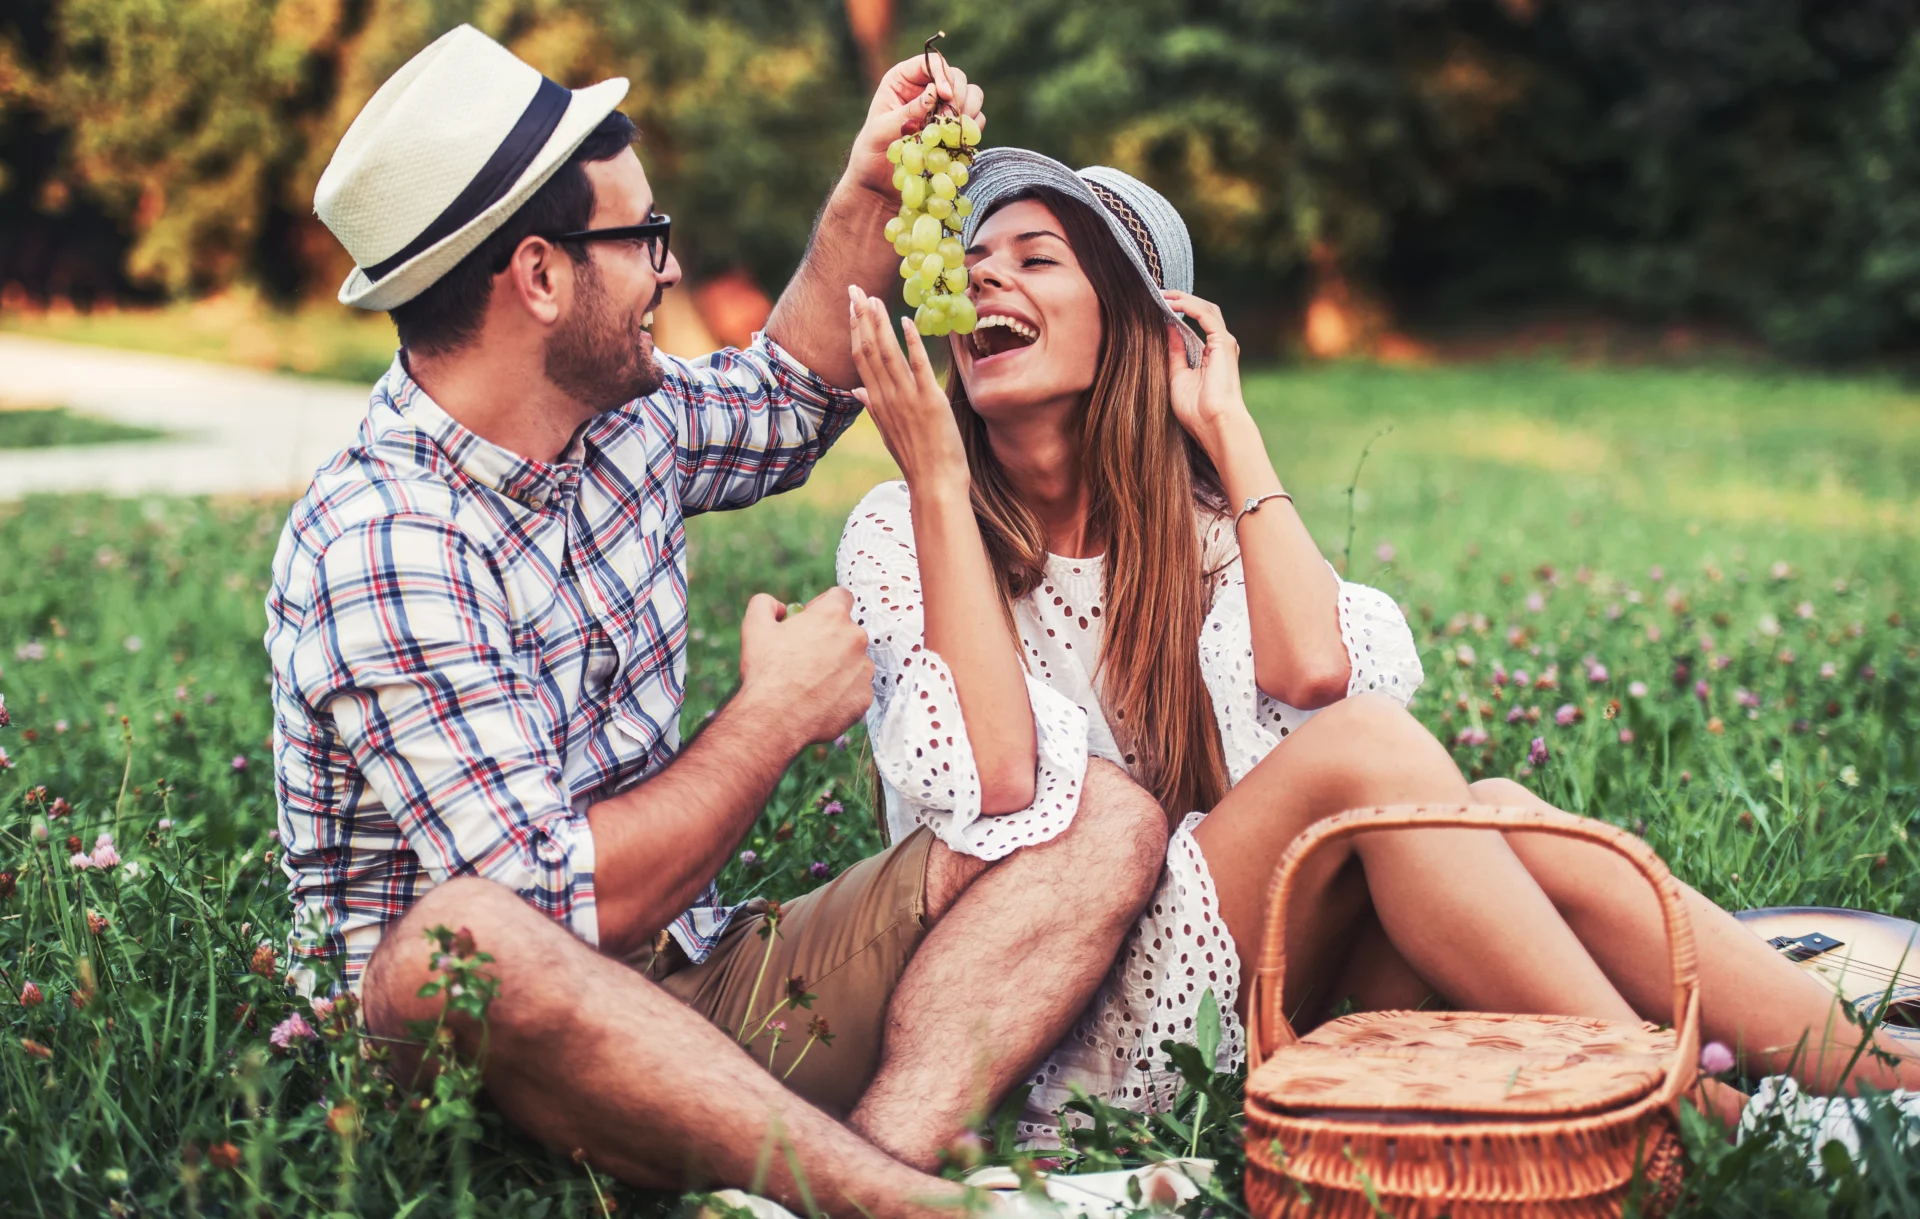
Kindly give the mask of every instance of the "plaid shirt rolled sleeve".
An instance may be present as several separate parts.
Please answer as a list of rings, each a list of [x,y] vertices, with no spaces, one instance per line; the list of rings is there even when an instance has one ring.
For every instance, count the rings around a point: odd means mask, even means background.
[[[817,457],[858,417],[858,402],[847,393],[831,388],[764,337],[747,350],[725,350],[693,362],[662,358],[670,371],[663,392],[648,400],[672,407],[674,418],[661,421],[673,427],[680,504],[687,514],[749,506],[763,497],[804,484]]]
[[[316,963],[336,960],[354,985],[383,934],[431,885],[462,874],[492,878],[596,945],[595,852],[586,810],[645,781],[676,757],[685,684],[688,617],[685,516],[740,506],[803,483],[822,452],[859,413],[856,398],[825,383],[764,335],[750,346],[690,361],[665,357],[662,390],[596,417],[555,462],[525,459],[469,431],[431,400],[398,359],[375,389],[359,439],[322,468],[291,514],[276,554],[266,637],[274,689],[276,781],[285,869],[295,907],[296,978],[309,986]],[[708,957],[734,914],[712,883],[665,929],[695,962]]]
[[[564,790],[559,731],[541,691],[514,664],[512,616],[504,590],[486,558],[454,523],[399,513],[358,525],[332,541],[316,563],[311,600],[317,629],[305,633],[292,659],[297,684],[313,713],[327,715],[372,793],[397,824],[409,847],[432,881],[473,874],[502,884],[591,943],[598,939],[592,897],[593,841],[583,812],[574,812]]]

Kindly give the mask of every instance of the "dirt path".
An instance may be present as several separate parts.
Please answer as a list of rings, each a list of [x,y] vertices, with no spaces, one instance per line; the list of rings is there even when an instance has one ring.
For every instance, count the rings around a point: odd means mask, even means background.
[[[43,492],[103,491],[112,494],[298,494],[325,460],[351,440],[366,411],[370,386],[322,381],[174,357],[0,334],[0,402],[22,405],[61,405],[83,414],[167,430],[166,439],[116,444],[0,451],[0,501]]]

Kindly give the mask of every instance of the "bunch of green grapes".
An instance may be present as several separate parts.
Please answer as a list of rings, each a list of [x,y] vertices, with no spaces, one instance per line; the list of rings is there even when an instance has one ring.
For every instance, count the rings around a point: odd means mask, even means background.
[[[923,335],[970,334],[978,318],[966,291],[969,279],[958,234],[973,205],[962,192],[981,136],[977,123],[967,115],[931,117],[922,129],[893,141],[886,155],[895,165],[894,184],[903,197],[899,215],[887,222],[883,234],[901,256],[905,304],[916,309],[914,324]]]

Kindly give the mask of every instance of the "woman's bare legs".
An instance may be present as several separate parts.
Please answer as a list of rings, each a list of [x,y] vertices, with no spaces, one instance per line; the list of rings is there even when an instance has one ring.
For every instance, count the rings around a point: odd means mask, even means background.
[[[1862,1081],[1883,1089],[1920,1086],[1920,1067],[1894,1039],[1877,1037],[1875,1045],[1908,1061],[1891,1068],[1867,1052],[1854,1061],[1861,1035],[1839,1012],[1832,992],[1692,888],[1682,885],[1698,950],[1703,1038],[1733,1046],[1749,1074],[1791,1073],[1812,1090],[1829,1093]],[[1596,845],[1539,834],[1507,834],[1512,849],[1620,993],[1647,1019],[1669,1020],[1670,987],[1663,921],[1653,895],[1624,860]],[[1475,803],[1536,807],[1552,807],[1511,779],[1488,779],[1471,785]]]
[[[1283,991],[1289,1013],[1321,1008],[1333,1000],[1328,981],[1369,901],[1392,944],[1431,986],[1453,1002],[1480,1010],[1567,1013],[1635,1020],[1636,1015],[1496,830],[1421,830],[1363,835],[1322,849],[1300,878],[1288,916],[1288,972]],[[1195,832],[1218,892],[1222,917],[1239,951],[1244,978],[1260,960],[1269,880],[1286,847],[1312,823],[1348,808],[1395,803],[1471,803],[1468,785],[1439,743],[1402,708],[1380,697],[1361,695],[1336,703],[1309,721],[1232,789]],[[1348,865],[1356,859],[1365,867],[1363,879]]]

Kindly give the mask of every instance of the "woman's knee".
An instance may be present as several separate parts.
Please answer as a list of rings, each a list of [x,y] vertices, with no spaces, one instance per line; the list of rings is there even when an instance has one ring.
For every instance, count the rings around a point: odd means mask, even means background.
[[[1492,777],[1469,783],[1469,790],[1474,803],[1487,805],[1531,807],[1541,803],[1530,791],[1512,779],[1501,777]]]
[[[1310,723],[1327,720],[1325,727],[1338,726],[1343,735],[1378,743],[1402,744],[1409,741],[1432,740],[1431,735],[1407,709],[1397,701],[1377,693],[1363,692],[1344,699],[1320,711]]]

